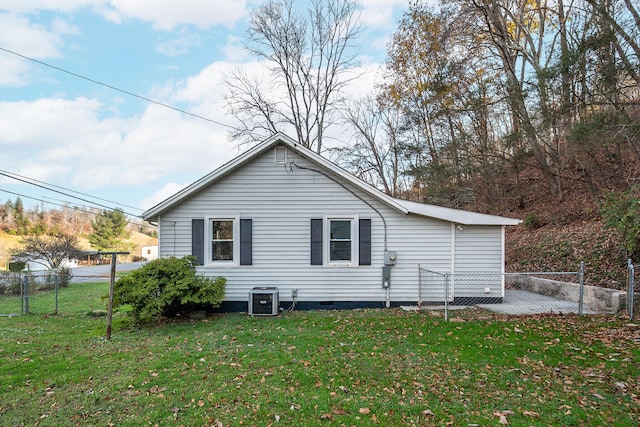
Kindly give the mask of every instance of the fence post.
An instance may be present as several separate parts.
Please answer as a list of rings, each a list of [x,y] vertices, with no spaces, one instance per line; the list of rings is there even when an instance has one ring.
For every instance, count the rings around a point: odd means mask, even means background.
[[[583,314],[584,292],[584,262],[581,262],[580,265],[579,274],[578,272],[579,278],[579,309],[578,311],[580,316],[584,315]]]
[[[28,274],[24,274],[23,283],[23,302],[24,314],[29,314],[29,287]]]
[[[627,312],[629,316],[631,321],[633,320],[634,298],[635,276],[635,269],[631,259],[628,259],[628,278],[627,301]]]
[[[58,272],[54,272],[54,279],[55,299],[55,313],[53,314],[57,315],[58,313],[58,285],[59,281],[58,279],[59,277]]]
[[[445,293],[445,300],[444,305],[445,303],[444,313],[444,317],[445,321],[448,321],[448,308],[449,288],[449,274],[445,273],[444,277]]]

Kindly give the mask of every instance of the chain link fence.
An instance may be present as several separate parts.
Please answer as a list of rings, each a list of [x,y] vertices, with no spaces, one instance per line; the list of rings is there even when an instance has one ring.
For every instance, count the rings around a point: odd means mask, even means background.
[[[624,309],[625,292],[584,285],[584,262],[576,272],[531,272],[509,273],[480,271],[458,272],[450,273],[433,271],[423,267],[419,267],[419,308],[443,312],[446,320],[452,317],[474,316],[479,312],[495,313],[507,315],[528,315],[549,313],[562,314],[590,314],[618,312]]]
[[[106,299],[102,299],[108,294],[108,284],[110,276],[104,273],[94,274],[78,268],[80,274],[61,273],[46,271],[23,273],[0,272],[0,317],[16,316],[29,314],[42,315],[54,315],[60,313],[70,313],[73,307],[77,305],[73,301],[80,299],[90,299],[95,302],[91,304],[96,311],[104,311],[106,307]]]
[[[58,308],[58,295],[60,289],[68,287],[71,277],[69,273],[64,273],[48,271],[39,271],[26,273],[0,272],[0,316],[12,316],[32,313],[43,314],[57,314]]]
[[[0,272],[0,316],[13,316],[22,314],[24,310],[24,298],[23,300],[24,291],[22,273]]]

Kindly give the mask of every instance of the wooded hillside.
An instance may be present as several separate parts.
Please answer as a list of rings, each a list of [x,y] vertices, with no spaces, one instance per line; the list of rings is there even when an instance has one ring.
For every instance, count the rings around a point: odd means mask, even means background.
[[[624,0],[601,2],[593,0],[534,2],[522,0],[442,0],[436,8],[424,0],[411,3],[390,42],[385,78],[374,97],[353,107],[347,116],[356,129],[356,145],[339,151],[342,161],[349,168],[391,194],[437,204],[522,218],[525,224],[508,229],[508,271],[577,271],[582,260],[586,263],[588,283],[614,287],[623,286],[627,257],[640,259],[640,193],[638,189],[640,148],[640,15],[635,2]]]
[[[82,250],[94,250],[88,240],[88,236],[93,230],[91,222],[102,211],[98,209],[90,210],[68,207],[47,210],[39,207],[25,208],[21,199],[19,197],[14,200],[9,200],[0,206],[0,268],[6,268],[11,256],[12,250],[19,248],[21,238],[30,234],[62,233],[77,236]],[[130,248],[130,260],[141,257],[141,246],[157,244],[156,229],[136,219],[130,219],[126,230],[131,233],[126,242]]]

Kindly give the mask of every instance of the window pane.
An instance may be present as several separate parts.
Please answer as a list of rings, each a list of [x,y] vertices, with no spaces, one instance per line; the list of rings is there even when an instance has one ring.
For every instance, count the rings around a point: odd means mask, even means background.
[[[234,257],[234,221],[230,219],[219,219],[211,220],[212,239],[211,254],[211,261],[233,261]]]
[[[213,236],[213,240],[233,240],[233,220],[213,220],[212,223]]]
[[[351,236],[352,220],[329,220],[329,229],[330,233],[329,246],[329,261],[351,261],[352,257],[352,247]]]
[[[216,261],[220,260],[231,261],[233,260],[233,241],[212,241],[212,260]]]
[[[351,261],[351,241],[330,241],[330,261]]]
[[[351,220],[330,220],[330,230],[331,234],[330,239],[332,240],[336,239],[337,240],[351,240]]]

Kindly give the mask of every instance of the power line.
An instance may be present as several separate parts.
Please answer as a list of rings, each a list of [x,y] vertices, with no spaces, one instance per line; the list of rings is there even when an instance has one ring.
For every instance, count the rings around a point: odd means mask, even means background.
[[[76,196],[71,195],[61,191],[47,187],[43,185],[33,182],[28,181],[27,179],[23,179],[0,171],[0,175],[20,181],[50,191],[69,197],[83,201],[90,204],[102,207],[109,210],[113,210],[113,207],[108,206],[97,203],[93,201]],[[135,217],[141,217],[137,214],[132,214],[128,212],[122,211],[126,214]]]
[[[138,210],[141,211],[145,211],[139,208],[120,203],[88,194],[54,184],[49,183],[32,178],[21,175],[16,173],[3,170],[0,170],[1,173],[8,174],[22,178],[31,181],[57,188],[74,193],[93,198],[93,199],[100,200],[111,203],[116,205]]]
[[[166,104],[120,88],[114,86],[103,82],[98,81],[80,74],[50,64],[5,48],[4,47],[0,47],[2,51],[50,68],[70,75],[108,88],[128,95],[137,98],[141,99],[147,102],[161,106],[199,119],[234,130],[238,130],[237,128],[197,114]]]
[[[69,208],[69,206],[64,204],[56,203],[33,197],[11,191],[4,189],[0,188],[0,191],[18,196],[24,198],[37,201],[39,202],[61,207],[65,208]],[[84,209],[75,206],[72,208],[73,210],[93,215],[99,215],[96,212]],[[139,225],[141,224],[131,221],[127,220],[126,223],[133,225]],[[149,222],[146,223],[153,227],[157,227],[157,226]]]

